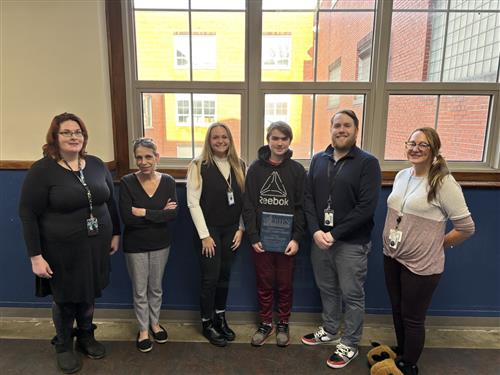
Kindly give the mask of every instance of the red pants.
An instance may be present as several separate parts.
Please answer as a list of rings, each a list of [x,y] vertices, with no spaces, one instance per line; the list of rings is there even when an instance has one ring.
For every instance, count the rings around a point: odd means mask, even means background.
[[[253,250],[253,255],[256,273],[257,289],[258,299],[260,306],[260,317],[262,322],[271,324],[273,321],[274,290],[276,286],[278,303],[278,317],[280,321],[288,322],[291,312],[293,300],[293,282],[294,256],[288,256],[282,253],[270,252],[258,253]]]

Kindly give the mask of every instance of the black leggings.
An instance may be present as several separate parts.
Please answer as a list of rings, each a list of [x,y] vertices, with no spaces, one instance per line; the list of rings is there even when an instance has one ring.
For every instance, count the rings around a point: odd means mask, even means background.
[[[237,224],[224,227],[218,227],[208,226],[209,232],[216,245],[215,250],[215,255],[211,258],[205,256],[201,254],[201,241],[197,236],[195,248],[199,254],[201,270],[201,288],[200,297],[201,319],[212,319],[215,310],[225,310],[228,293],[230,274],[234,253],[231,249],[232,242],[235,234],[238,228]]]
[[[402,355],[403,362],[413,365],[417,363],[423,349],[425,340],[425,320],[427,310],[431,302],[432,296],[440,280],[441,274],[437,274],[425,276],[415,274],[410,271],[400,263],[390,257],[384,256],[384,266],[386,286],[391,300],[393,319],[398,348]]]
[[[63,343],[71,339],[71,336],[75,319],[76,319],[77,325],[79,329],[88,331],[92,329],[92,325],[94,310],[94,303],[59,303],[53,302],[52,309],[52,316],[57,335],[58,342]]]

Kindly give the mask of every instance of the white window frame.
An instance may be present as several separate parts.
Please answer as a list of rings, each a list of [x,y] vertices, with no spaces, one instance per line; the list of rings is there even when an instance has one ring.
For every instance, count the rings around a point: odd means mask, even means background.
[[[134,45],[133,6],[130,1],[124,1],[122,5],[125,29],[125,43],[129,138],[142,135],[140,101],[140,92],[237,94],[241,95],[241,156],[247,160],[253,160],[257,155],[257,149],[262,143],[262,127],[249,125],[263,123],[264,117],[264,94],[272,94],[365,95],[363,119],[362,147],[379,158],[383,171],[396,171],[408,165],[403,161],[384,161],[388,101],[390,95],[486,95],[492,98],[484,152],[484,160],[480,162],[451,162],[450,166],[453,171],[473,172],[489,172],[500,173],[500,86],[498,76],[496,82],[387,82],[392,16],[398,10],[392,11],[392,0],[376,0],[375,26],[373,33],[373,49],[371,65],[371,80],[366,82],[270,82],[261,80],[263,67],[260,54],[253,51],[262,51],[262,0],[247,0],[245,82],[137,81]],[[162,166],[172,168],[186,168],[187,160],[162,160]],[[305,166],[309,164],[309,160],[302,160]],[[335,11],[326,8],[319,11]]]
[[[145,93],[144,95],[143,93],[143,123],[144,129],[152,129],[153,127],[152,116],[153,110],[152,105],[152,101],[153,99],[151,94],[149,94]]]

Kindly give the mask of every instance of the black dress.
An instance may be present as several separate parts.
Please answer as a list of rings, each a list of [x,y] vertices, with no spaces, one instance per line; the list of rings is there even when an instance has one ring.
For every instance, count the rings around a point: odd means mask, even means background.
[[[55,302],[60,303],[71,302],[76,303],[83,302],[92,303],[96,297],[100,297],[102,291],[109,282],[111,236],[120,233],[119,220],[113,194],[113,183],[109,171],[101,160],[88,154],[85,158],[86,163],[83,173],[92,194],[93,212],[99,223],[99,234],[90,238],[87,233],[86,220],[89,216],[89,205],[85,189],[76,177],[76,173],[64,168],[51,158],[46,157],[36,162],[28,172],[22,188],[19,211],[24,231],[24,236],[29,257],[41,254],[54,272],[51,279],[43,279],[36,277],[36,296],[52,294]]]

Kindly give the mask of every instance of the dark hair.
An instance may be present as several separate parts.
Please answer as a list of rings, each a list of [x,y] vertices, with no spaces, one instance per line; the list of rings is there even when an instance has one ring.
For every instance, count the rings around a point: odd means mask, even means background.
[[[432,161],[428,174],[429,189],[427,199],[429,203],[436,197],[437,191],[441,185],[444,177],[450,173],[447,163],[440,153],[441,143],[439,135],[435,129],[428,127],[422,127],[414,130],[410,135],[410,136],[419,131],[425,135],[430,146],[430,149]]]
[[[292,129],[289,124],[283,121],[275,121],[277,122],[273,122],[267,127],[266,140],[269,141],[269,139],[273,130],[277,130],[284,134],[285,134],[286,137],[290,139],[290,142],[293,138],[293,133]]]
[[[338,114],[344,114],[348,116],[353,120],[354,124],[358,129],[359,125],[359,120],[356,115],[355,112],[349,109],[343,109],[338,111],[332,116],[330,121],[331,125],[333,125],[333,121],[335,116]]]
[[[65,112],[55,116],[52,121],[47,133],[46,138],[46,144],[42,148],[43,152],[43,156],[52,158],[56,160],[60,160],[61,159],[59,147],[59,134],[60,126],[63,122],[68,121],[72,121],[77,122],[83,134],[83,144],[82,148],[79,153],[80,157],[84,157],[86,153],[85,149],[88,141],[88,134],[87,129],[83,121],[77,116],[74,114]]]
[[[151,149],[156,156],[158,154],[157,150],[157,146],[155,142],[152,138],[140,137],[142,138],[135,139],[133,142],[133,148],[134,156],[138,147],[143,147]]]

